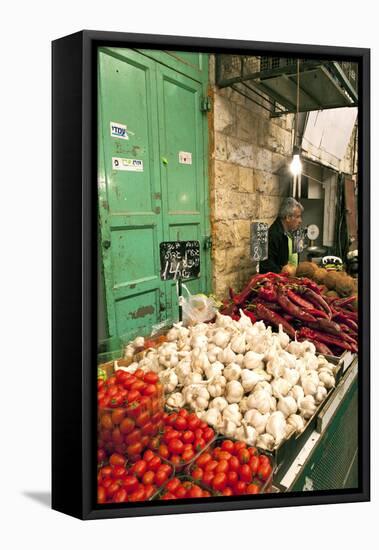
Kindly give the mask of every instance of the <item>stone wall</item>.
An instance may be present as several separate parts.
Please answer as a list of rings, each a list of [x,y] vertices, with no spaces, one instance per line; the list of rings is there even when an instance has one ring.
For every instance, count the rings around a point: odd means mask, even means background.
[[[287,194],[287,187],[280,184],[281,179],[279,175],[287,165],[292,151],[292,137],[293,115],[277,118],[270,118],[269,112],[230,88],[220,89],[212,83],[210,92],[213,97],[213,107],[211,124],[210,179],[212,237],[213,291],[220,298],[225,298],[229,286],[239,289],[256,270],[256,265],[250,260],[250,225],[252,221],[263,221],[271,224],[277,216],[282,197]]]

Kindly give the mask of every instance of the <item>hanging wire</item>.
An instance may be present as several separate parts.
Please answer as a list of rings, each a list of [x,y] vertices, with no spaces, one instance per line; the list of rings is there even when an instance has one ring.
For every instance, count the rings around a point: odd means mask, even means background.
[[[300,89],[299,83],[300,77],[300,60],[298,57],[297,62],[297,85],[296,106],[295,127],[295,144],[297,147],[298,143],[298,117],[299,109]]]

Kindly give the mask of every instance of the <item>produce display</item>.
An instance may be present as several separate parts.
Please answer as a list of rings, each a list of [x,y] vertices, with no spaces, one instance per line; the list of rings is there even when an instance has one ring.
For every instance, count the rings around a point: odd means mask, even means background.
[[[323,294],[330,297],[344,297],[357,296],[357,280],[347,274],[346,272],[342,271],[328,270],[311,262],[300,262],[292,276],[302,277],[306,277],[316,282],[320,287]]]
[[[312,342],[318,352],[327,355],[339,356],[346,350],[357,352],[358,327],[357,322],[357,312],[353,310],[353,302],[357,301],[355,295],[343,299],[333,296],[323,296],[320,288],[314,281],[304,277],[300,278],[288,276],[285,272],[281,274],[267,273],[253,276],[241,292],[237,294],[230,288],[230,300],[225,303],[221,312],[230,316],[235,320],[239,320],[241,309],[252,321],[261,320],[268,326],[278,328],[280,324],[284,331],[293,339]]]

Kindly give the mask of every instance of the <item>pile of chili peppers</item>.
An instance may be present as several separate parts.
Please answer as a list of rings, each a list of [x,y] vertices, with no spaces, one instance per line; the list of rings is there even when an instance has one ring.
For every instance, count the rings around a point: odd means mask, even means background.
[[[288,277],[284,274],[267,273],[254,275],[240,293],[235,293],[233,289],[229,289],[230,300],[224,301],[223,306],[220,310],[221,314],[229,315],[237,321],[240,317],[240,309],[254,322],[261,320],[277,329],[281,324],[284,331],[293,339],[300,341],[307,340],[313,342],[318,352],[328,355],[340,356],[346,350],[357,353],[358,327],[358,315],[352,306],[355,296],[348,298],[330,298],[322,295],[319,287],[315,282],[305,278]]]

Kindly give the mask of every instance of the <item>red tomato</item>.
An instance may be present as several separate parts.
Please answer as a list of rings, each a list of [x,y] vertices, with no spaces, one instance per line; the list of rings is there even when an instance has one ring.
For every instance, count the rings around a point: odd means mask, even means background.
[[[254,455],[255,456],[252,456],[249,462],[249,465],[253,476],[256,475],[257,472],[259,467],[259,460],[258,456]]]
[[[222,495],[225,496],[231,496],[233,495],[233,491],[230,487],[226,487],[222,492]]]
[[[245,494],[246,490],[246,482],[242,481],[238,481],[234,486],[234,492],[235,494],[240,495]]]
[[[112,441],[117,445],[119,445],[123,443],[124,439],[123,435],[118,427],[116,428],[114,428],[112,432]]]
[[[118,387],[115,385],[114,385],[108,389],[108,395],[109,397],[113,397],[118,394]]]
[[[119,489],[120,487],[119,483],[117,481],[113,481],[106,489],[106,494],[108,498],[112,498]]]
[[[141,501],[145,500],[145,491],[143,487],[141,487],[137,489],[137,490],[130,494],[129,499],[131,502]]]
[[[165,493],[161,498],[161,500],[170,500],[178,498],[176,496],[169,492],[170,493]]]
[[[114,495],[112,501],[118,503],[126,502],[127,500],[127,493],[125,489],[124,488],[120,488]]]
[[[135,476],[127,475],[129,476],[125,476],[122,482],[122,486],[126,489],[127,493],[129,494],[133,492],[137,489],[139,485],[138,480]]]
[[[193,459],[195,455],[195,454],[192,448],[190,449],[188,449],[184,450],[181,456],[183,462],[187,463]]]
[[[177,413],[172,413],[174,414],[169,415],[166,422],[167,425],[174,427],[176,421],[177,415],[178,417]]]
[[[199,467],[203,467],[204,466],[211,460],[212,460],[212,455],[208,452],[204,452],[206,453],[203,453],[197,458],[196,463]]]
[[[145,374],[143,370],[139,368],[134,372],[134,376],[139,380],[143,380],[145,376]]]
[[[158,487],[160,487],[167,481],[168,477],[168,476],[167,472],[160,470],[155,474],[155,482]]]
[[[129,419],[128,417],[123,419],[120,425],[120,429],[121,433],[126,434],[128,434],[132,432],[135,426],[135,422],[130,418]]]
[[[134,389],[130,389],[130,390],[127,397],[129,403],[138,402],[141,397],[141,393],[138,391]]]
[[[144,449],[149,443],[150,439],[150,435],[144,434],[146,435],[142,435],[141,440],[142,448]]]
[[[159,456],[154,456],[149,462],[149,469],[155,472],[157,472],[157,471],[161,464],[161,460]]]
[[[126,462],[125,457],[120,454],[116,453],[113,453],[110,457],[109,462],[111,465],[118,466],[124,466]]]
[[[128,390],[130,389],[133,384],[137,379],[134,375],[132,375],[126,379],[124,379],[123,384],[124,388]]]
[[[153,485],[148,485],[150,484],[146,485],[145,486],[145,500],[149,500],[155,493],[157,490],[155,486]]]
[[[107,465],[107,466],[102,467],[99,472],[103,478],[111,476],[113,469],[111,466]]]
[[[140,442],[142,434],[140,429],[134,429],[133,431],[129,433],[125,436],[124,440],[127,445],[130,445],[137,442]]]
[[[205,472],[214,472],[216,469],[218,465],[218,463],[217,461],[213,459],[206,463],[206,464],[204,468]]]
[[[180,456],[175,454],[173,454],[170,458],[170,462],[176,466],[180,465],[182,461]]]
[[[203,430],[203,439],[207,442],[211,441],[214,437],[214,431],[212,428],[208,427],[207,428]]]
[[[212,481],[212,487],[217,491],[221,491],[226,488],[227,481],[227,477],[225,473],[221,472],[222,473],[216,473]]]
[[[183,408],[179,410],[178,415],[182,417],[187,418],[189,416],[189,412],[185,409],[183,409]]]
[[[183,445],[183,452],[187,451],[188,450],[193,450],[193,446],[189,443],[187,443]]]
[[[225,451],[220,451],[218,455],[218,459],[221,460],[225,460],[229,461],[229,460],[232,456],[229,452]]]
[[[238,480],[238,473],[235,471],[230,471],[228,472],[227,473],[228,485],[233,486]]]
[[[204,421],[200,421],[199,426],[199,428],[202,430],[206,430],[204,429],[208,428],[208,424]]]
[[[129,393],[129,395],[132,391],[136,391],[142,394],[143,391],[146,385],[141,379],[137,379],[132,385],[130,389],[131,390]],[[133,400],[129,398],[130,402],[131,401]]]
[[[175,493],[180,486],[181,484],[180,480],[178,478],[174,477],[174,478],[168,481],[166,485],[167,492],[168,491],[172,493]]]
[[[238,441],[234,443],[234,453],[236,456],[241,449],[246,449],[247,445],[246,443],[241,441]]]
[[[182,416],[178,415],[175,421],[174,426],[177,430],[182,431],[186,430],[187,426],[187,422],[185,418]]]
[[[141,427],[146,425],[150,420],[150,415],[148,411],[143,411],[137,416],[136,421],[137,426]]]
[[[162,463],[159,468],[159,471],[166,472],[168,476],[170,476],[172,472],[172,466],[168,464],[164,463]]]
[[[115,384],[117,380],[115,375],[112,375],[112,376],[108,378],[107,382],[108,386],[111,386]]]
[[[195,467],[192,472],[192,478],[196,480],[202,480],[203,476],[203,471],[201,468],[197,467]]]
[[[127,447],[125,443],[123,443],[114,446],[114,451],[122,455],[125,455]]]
[[[183,446],[184,448],[183,442],[179,439],[175,439],[177,438],[173,439],[170,439],[168,443],[168,448],[171,453],[176,454],[181,454],[183,451]]]
[[[248,483],[252,481],[252,473],[250,468],[248,464],[242,464],[239,469],[238,476],[239,474],[239,479],[242,481],[248,482]]]
[[[155,474],[156,473],[151,470],[149,470],[145,472],[142,477],[142,482],[145,486],[148,485],[152,485],[154,481]]]
[[[161,444],[160,446],[159,444],[158,452],[161,457],[166,459],[169,457],[170,453],[168,448],[167,445],[163,444]]]
[[[193,431],[197,429],[198,428],[200,424],[200,420],[197,416],[192,413],[188,416],[187,421],[187,423],[188,429]]]
[[[240,449],[237,453],[237,457],[241,465],[242,464],[246,464],[248,463],[250,459],[250,455],[247,449]]]
[[[143,379],[145,383],[151,384],[155,384],[158,382],[158,378],[159,379],[157,374],[153,372],[146,372]]]
[[[112,476],[115,478],[120,478],[128,473],[125,467],[121,466],[114,466],[112,473]]]
[[[193,442],[195,437],[193,432],[188,430],[182,433],[181,438],[184,444],[185,443],[191,443]]]
[[[144,396],[152,396],[156,394],[157,392],[157,390],[156,385],[152,384],[146,384],[144,388],[141,391]]]
[[[106,491],[104,487],[102,486],[98,486],[97,495],[97,502],[100,504],[102,504],[106,502]]]
[[[149,444],[148,444],[150,449],[155,450],[157,450],[160,444],[160,439],[158,436],[154,436],[156,437],[151,438]]]
[[[130,472],[137,476],[138,478],[142,478],[147,469],[147,462],[144,460],[139,460],[131,467]]]
[[[199,439],[203,438],[203,430],[199,428],[198,428],[194,431],[194,435],[195,439]]]
[[[254,456],[258,454],[257,448],[255,447],[248,447],[248,451],[251,456]]]
[[[202,489],[196,485],[193,485],[189,490],[187,494],[188,497],[191,498],[198,498],[202,497]]]
[[[129,456],[135,456],[141,453],[143,449],[142,443],[140,442],[135,442],[135,443],[128,445],[126,451]]]
[[[97,460],[98,464],[100,464],[105,461],[106,457],[106,454],[104,450],[102,449],[98,449],[97,454]]]
[[[166,430],[164,434],[163,439],[166,443],[169,443],[170,440],[175,439],[179,439],[181,434],[178,431],[171,428],[167,430]]]
[[[263,480],[267,480],[270,476],[272,471],[270,464],[261,464],[258,469],[257,474],[259,478]]]
[[[117,408],[119,409],[115,409],[112,413],[112,420],[113,424],[117,425],[120,424],[125,415],[125,409],[121,408]]]
[[[261,491],[260,490],[259,486],[253,483],[251,484],[249,484],[246,488],[246,493],[249,494],[257,494]]]
[[[101,422],[101,427],[105,429],[106,430],[110,430],[113,428],[113,424],[111,415],[109,414],[105,414],[101,417],[100,424]]]
[[[204,439],[202,438],[198,439],[195,439],[193,445],[194,448],[196,452],[199,452],[206,447],[206,443]]]
[[[229,460],[229,470],[237,472],[239,468],[240,464],[238,459],[236,456],[232,456]]]
[[[219,460],[218,464],[215,470],[216,473],[225,473],[227,472],[229,468],[229,464],[227,460],[223,459],[221,460]]]
[[[105,383],[104,380],[100,379],[98,379],[97,382],[97,386],[98,390],[102,389]]]
[[[187,493],[186,487],[185,489],[181,484],[175,492],[176,497],[179,498],[185,498]]]
[[[270,464],[270,460],[268,456],[264,454],[260,454],[262,455],[259,455],[259,460],[260,464]]]
[[[154,458],[155,455],[152,450],[149,449],[145,451],[143,455],[143,459],[147,462],[150,462],[151,459]]]

